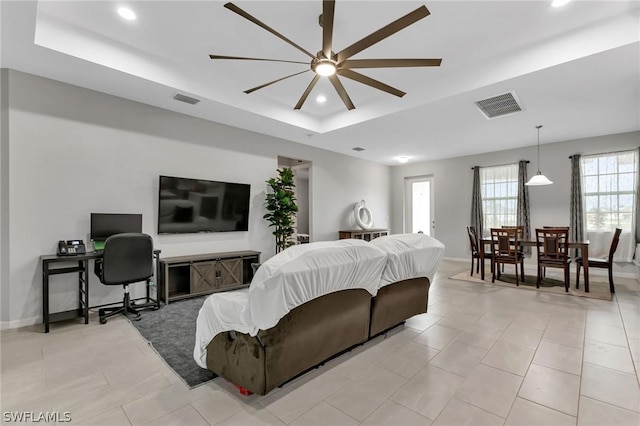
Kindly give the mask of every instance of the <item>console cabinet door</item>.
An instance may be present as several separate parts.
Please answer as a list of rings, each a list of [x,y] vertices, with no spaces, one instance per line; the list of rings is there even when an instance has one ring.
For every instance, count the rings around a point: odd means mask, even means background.
[[[242,267],[242,263],[241,259],[223,259],[219,260],[200,262],[194,262],[191,266],[191,293],[210,293],[236,287],[243,284]]]
[[[225,259],[218,262],[218,268],[219,272],[218,275],[220,284],[219,288],[222,289],[239,286],[243,284],[242,261],[241,259]]]
[[[218,277],[218,261],[209,261],[205,262],[200,262],[192,263],[191,268],[191,284],[190,293],[209,293],[217,291],[220,289],[220,281]]]

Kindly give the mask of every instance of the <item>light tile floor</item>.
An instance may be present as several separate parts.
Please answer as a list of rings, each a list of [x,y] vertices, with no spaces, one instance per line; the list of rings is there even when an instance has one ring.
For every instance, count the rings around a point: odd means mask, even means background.
[[[640,283],[631,279],[616,279],[616,296],[612,302],[450,280],[451,276],[467,268],[467,263],[444,261],[431,288],[428,313],[409,319],[404,325],[263,396],[242,396],[221,378],[189,391],[180,379],[144,341],[125,318],[115,318],[100,326],[95,318],[89,325],[71,322],[55,324],[50,334],[41,333],[41,325],[1,332],[1,405],[4,423],[6,412],[70,412],[72,424],[97,425],[387,425],[640,425]]]

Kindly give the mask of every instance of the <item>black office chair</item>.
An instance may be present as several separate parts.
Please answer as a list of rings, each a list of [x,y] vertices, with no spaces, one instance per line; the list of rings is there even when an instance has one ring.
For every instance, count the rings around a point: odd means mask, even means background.
[[[138,233],[123,233],[110,236],[106,239],[102,258],[95,261],[95,273],[104,285],[122,285],[124,289],[124,297],[122,305],[111,307],[99,308],[100,324],[106,324],[107,318],[122,313],[136,314],[135,321],[140,319],[140,310],[151,308],[158,309],[158,303],[134,304],[130,299],[128,284],[145,281],[148,286],[154,273],[153,262],[153,241],[149,235]]]

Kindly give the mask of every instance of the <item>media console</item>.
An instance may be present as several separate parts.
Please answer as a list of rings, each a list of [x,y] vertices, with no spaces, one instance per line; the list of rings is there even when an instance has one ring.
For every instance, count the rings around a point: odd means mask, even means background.
[[[361,239],[366,241],[370,241],[374,239],[382,236],[386,236],[390,234],[390,229],[371,229],[367,230],[359,229],[354,230],[339,230],[339,239]]]
[[[253,275],[251,264],[260,262],[260,251],[242,251],[201,254],[161,258],[160,263],[160,275],[159,298],[167,304],[171,301],[222,291],[230,290],[249,286]]]

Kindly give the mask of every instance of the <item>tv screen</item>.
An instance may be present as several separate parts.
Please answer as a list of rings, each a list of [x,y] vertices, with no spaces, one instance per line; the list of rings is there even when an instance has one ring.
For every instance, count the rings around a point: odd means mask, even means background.
[[[103,213],[91,213],[91,223],[90,238],[94,241],[105,241],[109,236],[120,233],[142,233],[142,214],[125,214]]]
[[[248,231],[248,222],[250,199],[250,184],[233,183],[166,176],[160,176],[159,191],[158,234],[213,232],[240,231]]]

